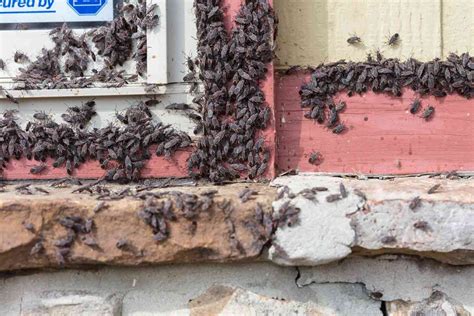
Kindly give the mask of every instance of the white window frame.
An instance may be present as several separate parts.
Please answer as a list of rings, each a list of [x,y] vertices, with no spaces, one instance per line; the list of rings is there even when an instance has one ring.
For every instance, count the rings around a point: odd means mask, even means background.
[[[168,84],[168,25],[167,21],[168,17],[167,6],[167,0],[147,0],[154,4],[158,4],[158,10],[157,14],[160,16],[159,24],[155,29],[147,31],[147,83],[152,84]],[[166,49],[163,49],[163,42],[166,46]]]
[[[151,94],[182,94],[188,92],[189,85],[182,80],[187,71],[185,63],[187,55],[196,57],[196,41],[195,20],[192,0],[148,0],[148,5],[156,3],[159,8],[157,13],[160,17],[160,22],[157,28],[147,32],[147,43],[148,47],[147,58],[147,75],[144,81],[131,83],[119,88],[94,87],[90,88],[70,89],[24,90],[9,90],[10,94],[17,98],[50,98],[94,96],[115,96],[120,95],[129,96],[150,94],[145,88],[147,84],[157,85]],[[0,79],[0,84],[8,88],[12,83],[12,77]],[[0,100],[6,98],[0,92]]]

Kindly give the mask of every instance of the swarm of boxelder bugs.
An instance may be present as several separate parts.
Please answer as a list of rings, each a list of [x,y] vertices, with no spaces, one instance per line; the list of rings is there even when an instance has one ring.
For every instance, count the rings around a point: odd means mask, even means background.
[[[88,130],[88,123],[96,113],[94,109],[95,101],[91,100],[79,106],[70,106],[61,118],[68,124],[58,124],[43,112],[35,112],[35,120],[28,123],[24,131],[16,122],[15,112],[9,111],[5,112],[0,120],[0,132],[3,136],[0,140],[0,171],[5,167],[11,159],[25,158],[38,161],[43,163],[31,168],[31,174],[41,174],[47,167],[44,163],[48,157],[53,159],[52,168],[65,168],[70,175],[87,160],[98,160],[105,171],[105,180],[121,182],[139,181],[142,169],[153,154],[161,156],[171,156],[177,149],[189,146],[192,142],[188,135],[177,131],[168,125],[153,122],[149,106],[157,104],[156,100],[141,102],[129,108],[122,114],[118,113],[117,117],[123,125],[112,124],[100,129]],[[150,146],[158,146],[154,153],[150,152]]]
[[[350,96],[357,94],[361,95],[369,91],[400,97],[404,89],[413,89],[419,96],[432,95],[439,98],[451,94],[456,93],[466,98],[474,97],[474,58],[467,53],[457,55],[452,53],[444,61],[437,59],[424,63],[412,58],[402,61],[392,58],[384,58],[378,50],[376,60],[369,55],[367,62],[347,62],[343,60],[318,66],[314,69],[310,81],[302,85],[300,90],[301,100],[301,106],[308,109],[305,117],[314,120],[320,124],[324,124],[334,133],[339,134],[347,128],[339,121],[338,113],[335,109],[333,98],[336,94],[345,91]],[[423,112],[421,117],[426,120],[431,120],[436,109],[430,105]],[[410,106],[409,112],[416,115],[421,109],[421,101],[417,98]],[[389,41],[389,45],[396,45],[399,40],[398,34],[394,34]]]
[[[78,36],[65,24],[52,30],[49,35],[55,46],[50,49],[43,48],[40,54],[25,68],[19,68],[20,73],[14,80],[19,83],[16,89],[50,89],[83,88],[92,86],[97,82],[105,82],[107,87],[119,87],[131,81],[137,80],[138,76],[144,76],[147,70],[147,48],[146,31],[156,27],[159,22],[156,3],[148,6],[146,0],[141,0],[134,4],[123,4],[119,15],[112,21],[104,26],[92,29],[86,33]],[[136,61],[136,75],[126,76],[123,70],[117,70],[116,66],[121,66],[132,58]],[[18,63],[29,63],[29,58],[22,52],[15,52],[14,61]],[[104,66],[100,69],[90,69],[91,64],[97,61],[103,62]],[[92,71],[93,76],[86,76],[86,71]],[[3,60],[0,64],[0,69],[5,69]],[[89,45],[91,40],[94,45]]]
[[[253,179],[261,176],[266,172],[271,158],[263,137],[258,134],[268,125],[271,114],[260,85],[267,71],[267,65],[273,58],[276,18],[267,0],[248,0],[242,6],[236,19],[236,25],[230,37],[224,27],[223,9],[220,0],[195,0],[198,44],[198,57],[191,66],[193,72],[204,84],[204,93],[195,97],[200,113],[196,115],[194,107],[182,106],[187,115],[198,124],[197,131],[203,134],[188,162],[191,174],[204,177],[216,182],[220,182],[237,178],[244,174]],[[186,134],[177,132],[167,125],[153,123],[147,104],[140,103],[116,115],[122,125],[111,124],[99,130],[87,131],[87,124],[95,113],[91,104],[71,108],[61,116],[68,124],[59,124],[50,119],[30,122],[26,131],[21,130],[11,118],[6,118],[2,127],[6,132],[6,137],[2,139],[0,156],[3,167],[10,158],[25,157],[43,162],[48,158],[54,158],[53,168],[65,167],[70,174],[88,159],[98,160],[106,172],[105,179],[116,181],[133,181],[139,178],[141,170],[151,155],[148,149],[152,145],[157,146],[154,154],[169,156],[176,150],[191,145],[191,140]],[[115,69],[133,56],[137,59],[137,70],[140,75],[146,70],[144,66],[146,45],[145,30],[157,26],[156,6],[147,7],[144,0],[136,4],[124,4],[120,15],[110,23],[80,36],[64,25],[51,31],[50,35],[56,46],[50,50],[44,49],[35,61],[22,70],[17,79],[26,89],[39,89],[90,87],[95,81],[106,82],[108,87],[118,87],[131,80]],[[93,69],[94,76],[85,79],[84,72],[100,57],[106,66],[99,70]],[[94,48],[88,44],[88,39],[92,40]],[[37,118],[47,118],[38,112]],[[59,62],[65,58],[65,65]],[[178,105],[173,105],[173,109],[178,109]]]
[[[66,216],[59,219],[59,224],[65,228],[68,234],[64,237],[54,241],[54,245],[56,248],[56,258],[59,265],[64,265],[70,252],[72,246],[75,242],[79,236],[80,236],[83,243],[92,248],[97,247],[97,244],[92,236],[92,231],[94,227],[94,223],[92,219],[85,219],[79,216],[74,215],[72,216]]]
[[[194,4],[197,22],[199,78],[204,82],[204,94],[200,101],[202,105],[202,130],[204,134],[197,144],[197,149],[191,156],[188,162],[191,173],[197,175],[206,177],[215,182],[235,179],[245,174],[252,179],[263,175],[267,169],[270,158],[270,154],[264,145],[265,141],[258,133],[266,127],[271,114],[260,85],[267,71],[267,64],[273,59],[273,45],[276,23],[275,15],[267,0],[249,0],[243,4],[235,20],[236,24],[230,39],[224,27],[223,10],[221,0],[196,0]]]

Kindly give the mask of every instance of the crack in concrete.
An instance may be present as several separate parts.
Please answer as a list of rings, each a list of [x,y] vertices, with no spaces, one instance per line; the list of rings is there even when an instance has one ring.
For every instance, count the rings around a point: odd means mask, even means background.
[[[430,295],[417,300],[406,299],[400,297],[395,299],[385,300],[382,299],[383,293],[375,289],[372,291],[368,289],[367,285],[363,282],[359,282],[327,281],[321,282],[311,281],[307,283],[301,283],[298,281],[302,278],[300,267],[296,267],[297,275],[295,279],[296,285],[298,288],[302,288],[313,285],[330,284],[344,284],[361,285],[362,289],[366,294],[368,299],[372,301],[376,301],[380,302],[380,310],[382,316],[388,316],[389,314],[386,306],[390,303],[398,300],[403,302],[420,303],[430,299],[435,293],[441,293],[447,297],[450,297],[440,288],[437,289],[438,284],[431,287],[432,291]],[[457,302],[459,306],[463,306],[463,303]]]
[[[301,274],[298,266],[297,268],[296,266],[298,274],[296,279],[295,280],[296,284],[298,288],[302,288],[313,285],[330,284],[339,284],[346,285],[344,284],[358,285],[362,286],[365,293],[366,291],[368,298],[369,298],[376,301],[386,302],[382,300],[373,296],[374,293],[380,293],[378,292],[373,292],[368,289],[365,283],[361,282],[349,282],[333,281],[335,282],[330,281],[320,282],[312,281],[308,283],[303,283],[305,284],[298,283],[298,281],[301,277]]]
[[[347,284],[356,285],[360,285],[365,293],[366,293],[368,299],[372,301],[379,301],[380,303],[381,316],[388,316],[387,307],[386,308],[387,301],[384,301],[377,298],[373,296],[373,293],[380,293],[378,292],[372,292],[368,290],[366,284],[362,282],[327,282],[318,282],[312,281],[309,283],[302,284],[298,282],[302,276],[301,273],[299,266],[295,266],[295,267],[297,274],[295,279],[295,283],[297,287],[298,288],[302,288],[315,284],[315,285],[322,284],[341,284],[345,285]]]
[[[389,315],[387,310],[387,306],[385,301],[381,301],[381,304],[380,309],[382,313],[383,316],[387,316]]]
[[[297,274],[295,278],[295,283],[297,287],[297,288],[301,288],[304,286],[300,286],[298,282],[301,277],[301,272],[298,266],[295,266],[295,267]]]

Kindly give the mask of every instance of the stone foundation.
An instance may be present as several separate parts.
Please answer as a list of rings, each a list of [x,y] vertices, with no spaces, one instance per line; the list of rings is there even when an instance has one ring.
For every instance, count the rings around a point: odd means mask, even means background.
[[[223,186],[191,186],[153,189],[149,192],[184,192],[201,196],[215,190],[212,207],[195,218],[195,224],[180,216],[170,223],[170,232],[166,241],[154,242],[152,229],[138,216],[144,201],[137,197],[137,187],[130,187],[130,194],[119,200],[107,200],[107,206],[96,213],[97,195],[72,193],[74,188],[52,189],[49,195],[35,193],[38,187],[49,188],[45,183],[33,183],[32,195],[19,195],[16,184],[6,185],[0,198],[0,315],[365,315],[474,315],[474,180],[469,178],[415,177],[378,180],[363,180],[307,175],[277,178],[272,184],[243,183]],[[58,240],[64,238],[66,231],[60,223],[61,218],[72,215],[93,220],[93,229],[87,234],[79,233],[71,245],[65,262],[59,264],[55,255]],[[287,202],[301,210],[297,219],[289,225],[278,225],[282,215],[279,208]],[[348,196],[332,202],[328,201],[328,196],[341,193],[341,182]],[[248,200],[239,198],[239,193],[247,189],[255,190]],[[32,255],[31,251],[40,239],[44,245],[42,251]],[[273,231],[268,234],[268,227],[262,219],[273,217]],[[117,247],[117,240],[127,238],[128,249]],[[107,191],[120,192],[125,188],[107,184]],[[84,236],[94,238],[97,247],[87,246]],[[324,186],[327,190],[307,195],[309,189]],[[227,200],[233,207],[231,212],[224,212],[221,208]],[[440,183],[436,192],[429,194],[427,190]],[[410,207],[415,197],[421,200],[415,207]],[[195,230],[189,231],[189,224],[195,225]]]
[[[105,267],[91,270],[70,270],[1,277],[0,290],[0,315],[235,315],[411,315],[418,312],[422,315],[467,315],[474,313],[474,296],[471,290],[474,283],[474,267],[454,267],[438,263],[428,259],[422,260],[410,257],[391,256],[374,259],[354,258],[323,266],[298,268],[277,266],[271,263],[214,264],[191,264],[120,268]]]

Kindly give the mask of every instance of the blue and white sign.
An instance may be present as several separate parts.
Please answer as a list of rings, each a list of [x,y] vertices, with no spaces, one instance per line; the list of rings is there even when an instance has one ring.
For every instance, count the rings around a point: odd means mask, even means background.
[[[67,0],[69,5],[80,15],[86,15],[93,16],[97,15],[106,4],[107,0]]]
[[[0,24],[23,23],[44,23],[85,22],[102,22],[114,20],[114,0],[0,0]]]

